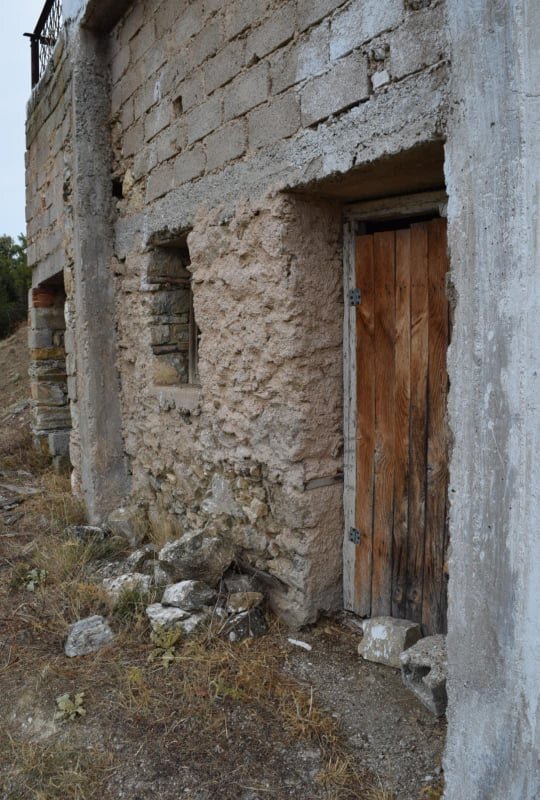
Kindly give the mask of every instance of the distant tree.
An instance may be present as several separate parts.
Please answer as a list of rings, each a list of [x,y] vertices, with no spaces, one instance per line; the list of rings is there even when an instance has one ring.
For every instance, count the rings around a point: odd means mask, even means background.
[[[27,313],[27,296],[31,281],[31,270],[27,264],[26,251],[27,245],[26,238],[21,234],[16,242],[11,236],[5,235],[0,236],[0,338],[7,336],[19,322],[25,318]]]

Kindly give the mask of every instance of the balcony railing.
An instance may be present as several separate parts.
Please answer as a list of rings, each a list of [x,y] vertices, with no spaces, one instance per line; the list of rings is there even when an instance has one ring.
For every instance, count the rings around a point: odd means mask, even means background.
[[[62,9],[62,0],[46,0],[46,1],[33,33],[25,33],[24,35],[30,37],[31,43],[31,72],[32,88],[37,84],[48,64],[63,24]]]

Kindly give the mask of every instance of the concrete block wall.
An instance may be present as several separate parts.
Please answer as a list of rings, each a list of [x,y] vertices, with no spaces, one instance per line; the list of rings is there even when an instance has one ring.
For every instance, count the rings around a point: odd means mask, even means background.
[[[378,93],[397,87],[409,77],[445,64],[444,4],[437,0],[418,10],[400,0],[351,0],[347,2],[241,1],[214,4],[198,0],[189,3],[166,0],[157,6],[138,0],[111,34],[112,110],[116,174],[124,181],[124,200],[118,204],[123,216],[146,207],[184,185],[215,174],[234,163],[253,160],[276,143],[292,139],[375,98]]]

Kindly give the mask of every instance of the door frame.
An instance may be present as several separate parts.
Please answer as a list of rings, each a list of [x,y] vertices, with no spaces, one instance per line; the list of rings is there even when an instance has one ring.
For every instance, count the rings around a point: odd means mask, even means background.
[[[366,222],[397,221],[404,218],[420,217],[431,214],[446,218],[447,195],[444,190],[439,190],[350,204],[344,208],[343,263],[344,313],[343,342],[344,420],[344,489],[343,496],[344,518],[343,553],[343,608],[352,612],[354,605],[355,562],[354,553],[355,544],[349,538],[351,530],[355,528],[356,508],[356,440],[357,418],[356,373],[356,321],[355,306],[350,303],[350,294],[355,287],[355,238],[364,232],[363,228]]]

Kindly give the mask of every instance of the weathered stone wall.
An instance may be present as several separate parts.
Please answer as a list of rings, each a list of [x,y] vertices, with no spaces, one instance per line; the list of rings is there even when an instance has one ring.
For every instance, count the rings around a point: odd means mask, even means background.
[[[339,204],[280,195],[278,189],[297,189],[443,137],[447,68],[442,0],[426,3],[363,0],[186,2],[135,0],[108,36],[83,31],[76,20],[85,19],[84,3],[77,3],[67,34],[74,79],[65,115],[74,119],[65,158],[73,148],[74,207],[67,194],[67,224],[48,228],[35,219],[41,250],[32,251],[36,277],[42,267],[41,255],[62,226],[66,233],[56,251],[67,271],[67,367],[73,426],[72,440],[73,484],[86,498],[93,520],[103,516],[114,501],[106,487],[128,485],[119,478],[125,449],[134,495],[147,501],[152,525],[171,535],[193,527],[216,525],[235,539],[241,558],[273,577],[273,603],[297,623],[314,619],[319,611],[340,606],[342,515],[342,357],[341,216]],[[176,247],[187,232],[196,322],[201,331],[199,361],[200,387],[191,380],[185,355],[187,294],[155,281],[155,268],[168,246]],[[102,326],[94,326],[97,291],[110,308],[114,289],[116,310],[104,352]],[[92,432],[87,420],[109,420],[119,395],[123,422]],[[40,163],[39,147],[48,147],[47,128],[30,145],[30,162]],[[110,142],[104,121],[106,103],[110,103]],[[46,99],[51,87],[43,81],[36,93]],[[110,99],[103,78],[109,58]],[[48,164],[49,178],[58,184],[58,171]],[[93,74],[101,87],[96,97]]]
[[[29,344],[31,351],[30,371],[34,412],[34,432],[39,436],[47,436],[50,453],[58,461],[66,461],[66,439],[70,439],[70,462],[77,467],[79,463],[79,445],[74,346],[75,332],[73,280],[73,219],[72,208],[73,174],[72,101],[71,94],[72,68],[66,34],[63,30],[46,71],[28,102],[26,136],[27,149],[26,166],[26,209],[29,265],[33,268],[30,302],[30,323]]]
[[[249,564],[280,579],[283,588],[272,590],[274,603],[291,621],[303,623],[341,604],[342,483],[306,489],[315,478],[333,480],[342,473],[342,353],[341,222],[339,206],[267,196],[270,189],[294,187],[442,136],[445,72],[444,3],[362,2],[163,2],[156,8],[138,0],[111,33],[111,111],[114,179],[121,188],[116,226],[117,315],[125,442],[133,476],[133,493],[147,498],[153,525],[174,535],[190,528],[216,525],[233,537]],[[147,251],[152,242],[169,240],[193,227],[189,238],[196,321],[201,330],[199,367],[201,388],[158,390],[157,384],[176,381],[156,363],[155,285],[150,278],[157,249]]]
[[[278,196],[255,205],[243,203],[229,223],[221,224],[218,213],[200,212],[188,240],[193,277],[195,312],[201,335],[199,357],[201,389],[156,388],[148,364],[151,357],[152,294],[138,291],[153,253],[128,259],[118,285],[117,299],[126,447],[131,461],[135,495],[148,499],[153,525],[177,534],[193,528],[213,526],[235,541],[240,553],[251,565],[278,578],[286,586],[272,591],[274,602],[291,621],[302,623],[315,617],[318,611],[338,607],[341,594],[340,572],[342,526],[341,483],[307,491],[311,479],[339,475],[342,470],[342,343],[341,226],[340,209],[328,204]]]

